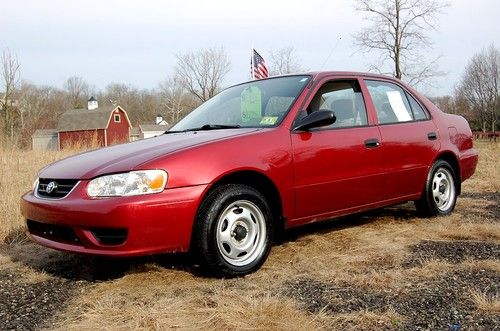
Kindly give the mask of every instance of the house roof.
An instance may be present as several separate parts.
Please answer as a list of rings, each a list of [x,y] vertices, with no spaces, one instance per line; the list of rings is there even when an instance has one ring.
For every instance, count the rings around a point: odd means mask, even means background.
[[[119,106],[104,106],[93,110],[81,109],[74,109],[66,111],[60,118],[57,127],[57,131],[77,131],[84,130],[105,129],[108,125],[109,120],[112,112],[117,108],[123,111],[123,109]]]
[[[140,132],[163,132],[169,129],[170,126],[168,125],[158,125],[143,124],[139,125]]]
[[[32,135],[32,137],[37,137],[50,136],[57,135],[58,131],[54,129],[36,129]]]

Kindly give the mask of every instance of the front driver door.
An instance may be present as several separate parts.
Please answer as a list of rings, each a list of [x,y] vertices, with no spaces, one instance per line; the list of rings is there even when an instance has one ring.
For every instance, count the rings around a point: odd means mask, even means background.
[[[305,132],[291,132],[294,163],[296,218],[292,223],[304,223],[317,218],[324,218],[362,209],[366,206],[379,201],[381,194],[381,176],[379,168],[381,161],[379,150],[380,135],[377,127],[368,122],[366,109],[359,83],[355,78],[329,81],[320,86],[310,100],[307,112],[311,112],[323,109],[332,110],[337,118],[336,122],[332,125]]]

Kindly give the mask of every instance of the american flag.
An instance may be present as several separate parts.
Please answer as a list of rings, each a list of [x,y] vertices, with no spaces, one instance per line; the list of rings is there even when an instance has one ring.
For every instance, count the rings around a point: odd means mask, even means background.
[[[261,55],[254,49],[253,50],[252,69],[252,75],[253,79],[260,79],[267,78],[269,75],[268,68],[265,61]]]

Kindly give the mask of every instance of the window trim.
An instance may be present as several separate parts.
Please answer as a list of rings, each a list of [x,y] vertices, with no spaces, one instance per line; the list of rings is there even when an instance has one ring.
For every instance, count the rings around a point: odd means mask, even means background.
[[[363,128],[375,126],[377,124],[370,124],[370,120],[367,101],[363,92],[363,88],[362,83],[360,77],[339,76],[341,77],[328,77],[316,83],[310,90],[307,96],[302,103],[300,108],[295,117],[292,123],[296,122],[301,112],[306,110],[322,86],[331,82],[355,82],[358,84],[359,88],[362,97],[366,118],[366,125],[359,125],[336,127],[319,127],[308,130],[310,132],[317,132],[344,129]],[[294,125],[292,125],[291,132],[297,132],[293,130]]]
[[[422,104],[419,100],[408,91],[403,88],[403,92],[404,91],[412,112],[414,119],[413,121],[418,122],[429,120],[431,119],[431,117],[430,113]],[[426,116],[426,118],[424,119],[415,119],[415,114],[409,98],[412,98],[420,107],[423,111]]]
[[[121,118],[120,114],[113,114],[113,118],[115,123],[121,123]]]
[[[404,124],[418,122],[428,121],[432,120],[432,115],[428,110],[417,97],[406,88],[399,83],[399,82],[388,79],[373,77],[362,77],[363,83],[365,84],[366,90],[369,95],[373,108],[374,113],[377,119],[377,126],[381,126],[399,124]],[[380,123],[379,120],[377,110],[370,92],[368,89],[367,81],[374,81],[392,84],[398,86],[404,93],[408,103],[413,119],[410,121],[395,122],[385,123]],[[421,107],[426,115],[426,119],[415,120],[414,113],[407,95],[410,95]]]

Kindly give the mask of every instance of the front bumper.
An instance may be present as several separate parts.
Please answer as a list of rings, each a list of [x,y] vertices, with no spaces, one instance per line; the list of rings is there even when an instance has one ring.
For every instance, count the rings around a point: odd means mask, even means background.
[[[29,234],[32,240],[42,245],[60,250],[88,254],[110,256],[133,256],[171,252],[184,252],[189,250],[193,222],[206,185],[167,189],[161,193],[129,197],[119,197],[92,199],[87,196],[84,190],[86,183],[82,181],[68,196],[61,200],[41,199],[28,192],[21,199],[21,211],[28,223]],[[100,240],[99,233],[125,234],[123,240]]]

